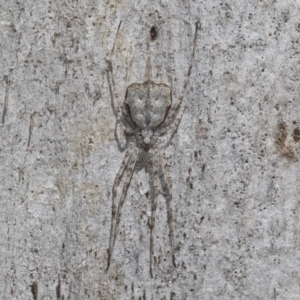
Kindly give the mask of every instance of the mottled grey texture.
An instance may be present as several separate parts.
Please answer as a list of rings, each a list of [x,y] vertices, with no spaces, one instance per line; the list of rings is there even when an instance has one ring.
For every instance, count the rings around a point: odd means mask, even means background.
[[[299,159],[300,119],[299,81],[300,77],[300,1],[247,0],[217,1],[160,0],[152,1],[56,0],[46,1],[0,0],[0,111],[2,115],[0,150],[0,299],[155,299],[282,299],[291,300],[300,298],[300,183]],[[149,234],[148,217],[152,207],[149,198],[149,174],[143,169],[137,170],[133,176],[125,203],[110,269],[105,273],[111,214],[111,194],[113,182],[124,155],[116,143],[115,120],[106,73],[108,58],[119,22],[123,20],[114,56],[115,79],[122,99],[129,84],[143,81],[147,55],[152,57],[153,81],[170,85],[176,98],[181,90],[188,67],[195,21],[201,22],[194,64],[184,103],[187,108],[178,131],[167,149],[173,183],[174,226],[177,268],[172,267],[166,203],[162,190],[159,196],[156,224],[154,279],[149,276]],[[155,25],[156,35],[150,29]]]
[[[158,84],[151,82],[146,82],[142,84],[135,84],[130,86],[127,90],[127,96],[125,101],[128,106],[131,118],[134,123],[142,129],[147,127],[151,128],[155,128],[162,123],[166,116],[169,108],[171,105],[170,92],[170,88],[163,84]]]

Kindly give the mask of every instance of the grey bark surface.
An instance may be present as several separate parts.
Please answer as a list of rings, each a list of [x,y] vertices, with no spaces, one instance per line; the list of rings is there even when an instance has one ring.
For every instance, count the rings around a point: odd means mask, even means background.
[[[0,0],[0,110],[1,114],[0,139],[0,299],[181,299],[299,299],[300,295],[300,206],[299,162],[300,120],[299,80],[300,68],[300,2],[292,0],[280,1],[270,0],[194,1],[174,0],[140,1],[68,0],[34,1]],[[195,22],[200,20],[201,28],[198,35],[194,64],[183,104],[186,109],[177,132],[166,149],[173,185],[173,203],[176,268],[172,265],[166,202],[161,186],[156,217],[153,278],[149,275],[149,245],[150,241],[149,214],[151,210],[151,188],[148,168],[135,169],[126,198],[110,267],[106,273],[111,217],[111,196],[113,183],[124,156],[116,140],[119,136],[122,144],[125,138],[121,127],[117,128],[107,77],[107,62],[120,20],[122,24],[113,57],[116,85],[122,100],[129,84],[143,82],[147,56],[152,56],[153,81],[167,84],[172,87],[174,100],[178,98],[184,82],[190,59]],[[157,36],[151,41],[150,28],[156,27]]]

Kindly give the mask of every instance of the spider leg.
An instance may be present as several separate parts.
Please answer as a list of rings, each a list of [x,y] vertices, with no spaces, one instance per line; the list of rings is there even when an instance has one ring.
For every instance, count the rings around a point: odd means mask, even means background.
[[[131,144],[125,155],[124,159],[114,181],[112,197],[112,210],[111,225],[109,246],[108,255],[108,261],[106,271],[109,269],[110,263],[115,242],[117,234],[121,216],[122,211],[122,207],[124,203],[129,185],[133,174],[134,169],[139,153],[138,148],[134,149],[132,144]],[[121,180],[124,175],[125,178],[123,186],[122,193],[117,209],[116,203],[117,191]]]
[[[186,90],[190,77],[193,65],[195,55],[196,43],[197,35],[200,25],[198,20],[195,25],[196,27],[193,42],[193,46],[192,53],[188,70],[186,77],[184,82],[182,91],[178,99],[174,105],[170,110],[168,116],[163,124],[166,126],[170,123],[175,114],[177,110],[181,104],[185,94]]]
[[[150,233],[150,274],[152,278],[153,277],[152,268],[153,252],[154,242],[154,232],[155,222],[157,203],[157,199],[159,191],[158,190],[158,180],[159,182],[158,173],[158,153],[157,149],[154,150],[153,159],[153,180],[154,194],[152,206]]]
[[[121,216],[122,212],[122,208],[126,197],[130,182],[131,181],[134,170],[138,156],[139,156],[139,150],[136,148],[135,152],[134,152],[129,161],[128,167],[125,180],[124,183],[122,193],[122,195],[119,202],[118,207],[116,222],[114,238],[112,245],[112,247],[114,247],[115,241],[119,226]]]
[[[107,79],[112,100],[112,104],[114,108],[116,111],[117,119],[117,123],[122,123],[128,131],[128,127],[133,128],[137,127],[135,125],[128,116],[128,114],[121,100],[117,91],[112,62],[112,58],[114,51],[116,42],[121,25],[122,21],[120,21],[115,37],[115,38],[112,49],[107,60],[108,68],[107,75]],[[121,118],[121,111],[123,115]]]
[[[161,157],[163,169],[164,177],[165,177],[168,189],[167,203],[168,217],[168,221],[170,237],[171,248],[172,256],[172,262],[174,267],[176,267],[175,259],[174,238],[174,232],[173,211],[173,207],[172,186],[172,180],[171,178],[169,164],[166,158],[166,157],[165,153],[164,153],[160,155]]]
[[[121,102],[119,98],[119,95],[116,88],[116,84],[115,82],[113,69],[112,62],[112,57],[114,50],[117,38],[122,21],[120,21],[116,34],[112,49],[110,53],[109,58],[107,61],[108,65],[109,77],[109,81],[110,89],[112,90],[113,94],[114,97],[113,97],[116,102],[117,111],[120,112],[122,106]],[[110,82],[111,80],[111,84],[110,86]]]
[[[172,123],[170,123],[160,131],[159,135],[161,136],[167,133],[168,132],[172,132],[172,136],[176,131],[181,121],[183,115],[186,109],[185,106],[178,114]]]

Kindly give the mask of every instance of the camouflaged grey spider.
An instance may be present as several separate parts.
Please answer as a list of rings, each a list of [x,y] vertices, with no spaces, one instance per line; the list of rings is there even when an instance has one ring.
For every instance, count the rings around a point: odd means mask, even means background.
[[[121,217],[122,209],[128,189],[136,164],[141,152],[147,152],[151,150],[152,162],[154,195],[152,202],[152,209],[150,227],[150,273],[152,278],[152,261],[153,257],[154,233],[157,199],[159,192],[158,186],[159,180],[159,161],[162,161],[162,168],[167,186],[168,190],[168,219],[170,238],[172,257],[172,264],[176,267],[175,260],[173,218],[172,207],[172,183],[168,164],[164,153],[163,154],[158,149],[161,144],[159,138],[168,132],[177,130],[185,109],[183,109],[179,112],[189,80],[192,68],[195,52],[197,34],[199,26],[199,22],[197,22],[193,41],[193,47],[187,75],[184,82],[182,91],[176,103],[172,104],[172,92],[170,87],[163,83],[156,83],[152,81],[151,68],[151,59],[148,57],[146,66],[145,79],[144,83],[134,83],[127,87],[124,103],[121,103],[117,92],[112,65],[112,54],[113,54],[117,37],[121,25],[120,21],[108,63],[108,80],[111,93],[118,114],[117,118],[117,122],[122,122],[125,128],[130,128],[128,133],[133,137],[125,154],[124,159],[118,172],[115,179],[112,191],[112,212],[110,236],[108,255],[108,262],[106,272],[109,268]],[[123,177],[124,181],[119,203],[116,204],[117,192]]]

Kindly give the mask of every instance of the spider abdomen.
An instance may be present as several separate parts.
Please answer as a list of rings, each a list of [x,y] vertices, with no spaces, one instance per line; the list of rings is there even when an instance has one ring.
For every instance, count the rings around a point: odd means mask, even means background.
[[[165,118],[171,105],[171,91],[170,87],[162,83],[161,84],[157,84],[151,81],[148,81],[141,84],[136,83],[129,86],[126,93],[125,102],[128,108],[131,120],[141,129],[146,128],[155,128],[161,124]]]

